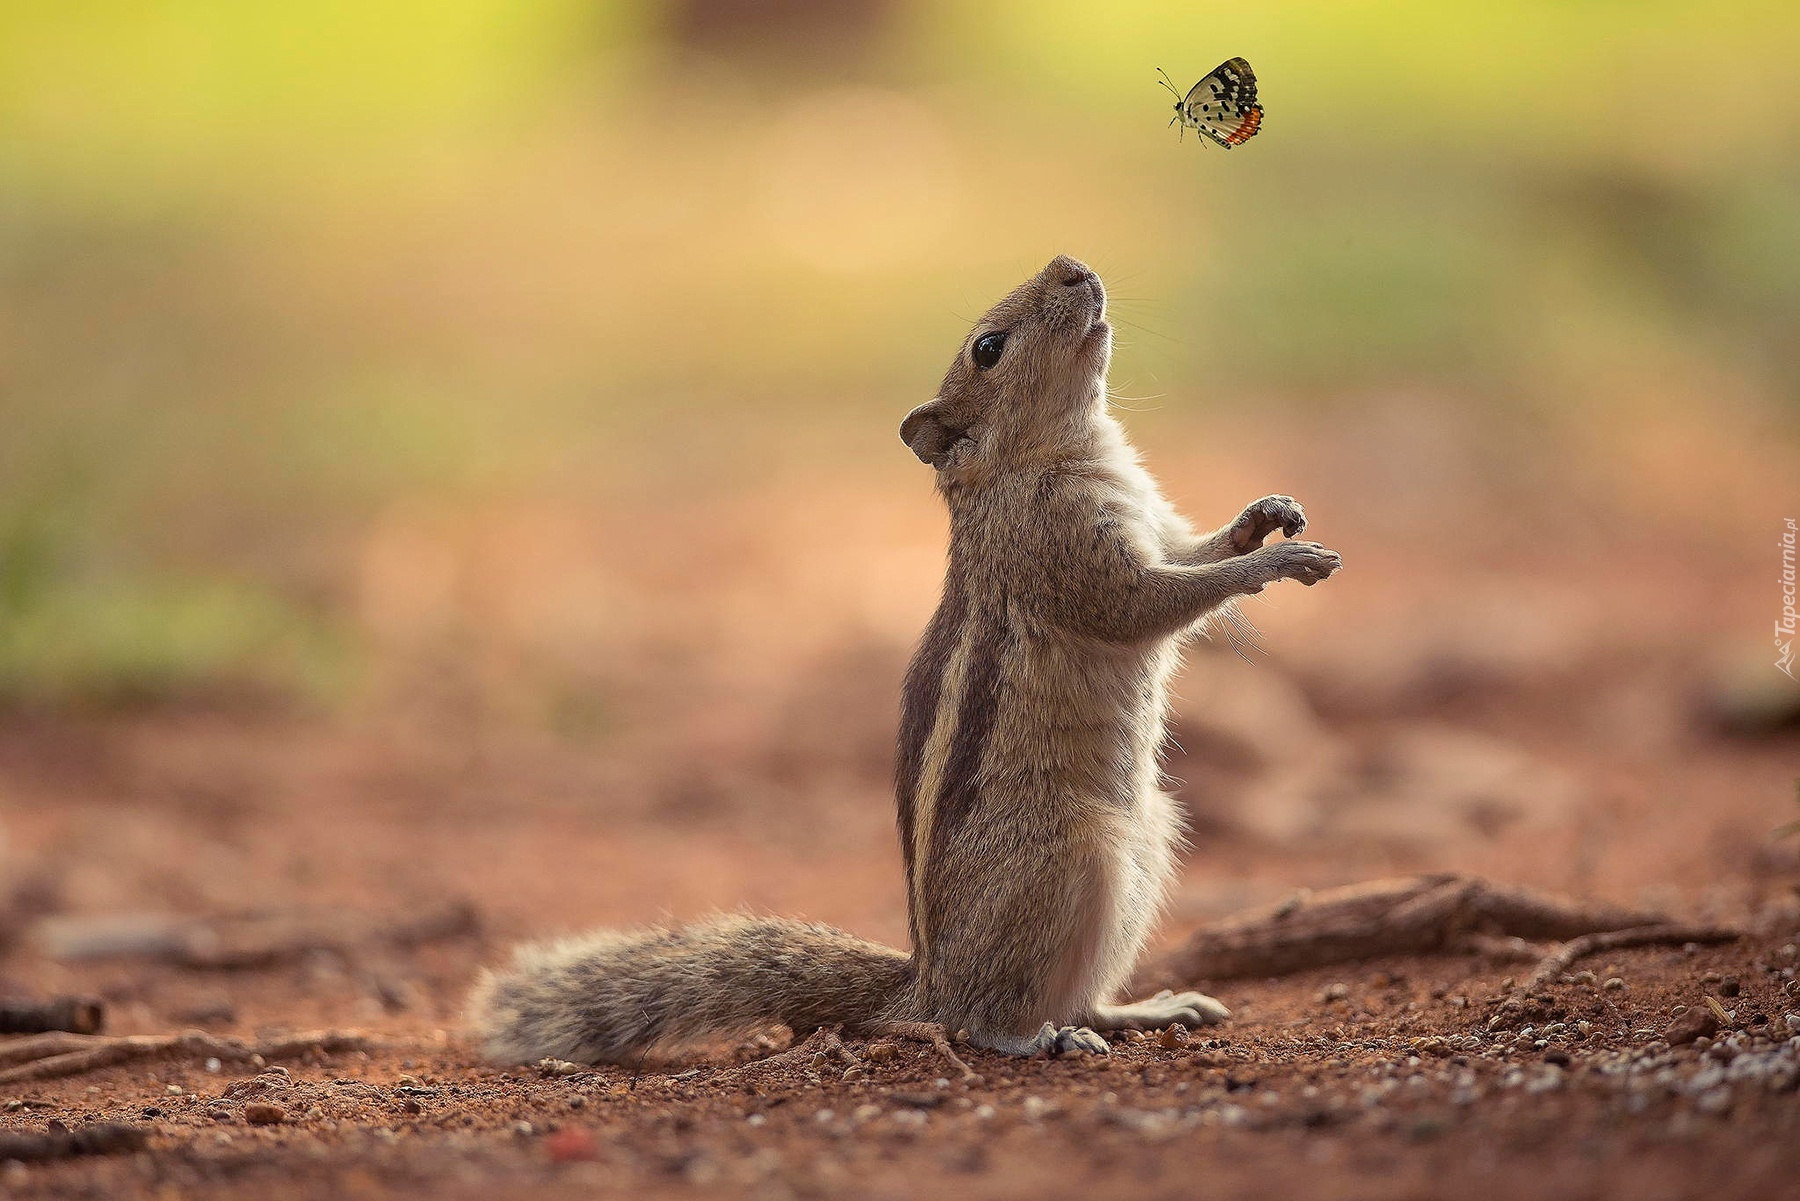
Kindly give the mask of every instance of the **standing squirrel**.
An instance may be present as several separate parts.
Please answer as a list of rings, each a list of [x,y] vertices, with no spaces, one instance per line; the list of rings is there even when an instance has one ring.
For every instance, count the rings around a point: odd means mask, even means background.
[[[952,518],[945,591],[906,673],[895,778],[913,949],[911,955],[817,924],[736,914],[673,929],[610,931],[518,950],[510,971],[486,974],[472,999],[472,1025],[493,1060],[625,1061],[664,1045],[784,1024],[799,1034],[835,1024],[860,1034],[924,1025],[965,1032],[968,1043],[1014,1055],[1109,1049],[1098,1031],[1223,1021],[1229,1013],[1217,1000],[1192,991],[1115,1005],[1162,905],[1182,833],[1173,801],[1159,787],[1169,684],[1182,644],[1214,612],[1283,578],[1313,585],[1339,569],[1340,556],[1316,543],[1290,540],[1307,525],[1301,506],[1285,495],[1262,498],[1221,529],[1199,537],[1163,497],[1107,409],[1105,379],[1112,349],[1102,282],[1086,265],[1062,255],[992,308],[972,330],[934,398],[905,417],[900,437],[935,473]],[[1262,545],[1278,529],[1290,539]]]

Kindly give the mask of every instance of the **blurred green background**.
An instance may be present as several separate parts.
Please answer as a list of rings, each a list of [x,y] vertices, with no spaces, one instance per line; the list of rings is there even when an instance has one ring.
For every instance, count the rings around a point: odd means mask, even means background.
[[[332,0],[284,6],[206,0],[10,0],[0,23],[0,704],[50,709],[215,696],[332,708],[369,693],[394,629],[412,632],[419,606],[389,597],[439,570],[433,549],[495,509],[556,503],[626,524],[632,511],[731,497],[817,456],[921,494],[925,483],[892,435],[900,414],[929,395],[970,319],[1055,252],[1095,263],[1112,286],[1120,336],[1113,381],[1139,428],[1201,439],[1215,417],[1267,405],[1331,427],[1391,394],[1423,397],[1496,455],[1539,443],[1607,449],[1649,420],[1732,428],[1744,442],[1790,446],[1800,415],[1800,14],[1792,3],[1297,1],[1228,6],[867,0],[652,4],[562,0]],[[1231,54],[1252,60],[1268,113],[1262,137],[1228,154],[1171,130],[1157,66],[1187,84]],[[560,722],[601,722],[587,692],[560,690],[547,706]],[[1656,487],[1685,488],[1678,453]]]

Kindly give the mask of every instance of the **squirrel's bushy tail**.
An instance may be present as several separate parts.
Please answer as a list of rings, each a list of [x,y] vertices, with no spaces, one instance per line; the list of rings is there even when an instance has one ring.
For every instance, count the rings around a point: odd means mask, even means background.
[[[498,1062],[519,1063],[550,1057],[582,1063],[630,1061],[654,1045],[740,1034],[761,1025],[785,1024],[802,1036],[821,1026],[841,1023],[854,1030],[891,1016],[910,989],[911,961],[907,954],[822,925],[783,919],[732,915],[682,927],[610,931],[517,949],[511,970],[485,973],[470,1002],[470,1020],[487,1056]]]

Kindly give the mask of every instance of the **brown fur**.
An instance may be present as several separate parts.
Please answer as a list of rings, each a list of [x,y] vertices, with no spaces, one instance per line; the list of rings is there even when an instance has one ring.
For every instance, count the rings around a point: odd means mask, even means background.
[[[1158,757],[1179,645],[1213,612],[1283,577],[1311,584],[1335,572],[1339,557],[1315,543],[1264,539],[1305,529],[1299,504],[1279,495],[1255,502],[1226,527],[1198,537],[1164,499],[1106,408],[1104,380],[1111,349],[1103,286],[1083,264],[1061,256],[989,311],[969,337],[935,399],[907,416],[901,437],[935,471],[953,520],[944,594],[905,680],[895,783],[914,949],[911,956],[822,927],[771,919],[731,918],[674,931],[599,934],[581,942],[521,950],[511,973],[485,979],[472,1018],[494,1058],[618,1059],[650,1046],[781,1022],[799,1031],[835,1022],[866,1029],[887,1021],[939,1022],[981,1045],[1021,1055],[1043,1048],[1106,1049],[1085,1023],[1104,1028],[1223,1020],[1224,1006],[1193,992],[1114,1005],[1162,904],[1180,834],[1173,802],[1160,791]],[[977,367],[974,343],[992,331],[1007,335],[998,363]]]

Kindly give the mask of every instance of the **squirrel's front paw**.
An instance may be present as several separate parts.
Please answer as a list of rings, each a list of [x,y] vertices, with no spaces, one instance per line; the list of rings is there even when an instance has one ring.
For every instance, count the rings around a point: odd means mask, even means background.
[[[1260,569],[1259,576],[1252,581],[1252,591],[1258,591],[1269,583],[1281,579],[1293,579],[1309,586],[1329,577],[1342,567],[1342,560],[1338,554],[1317,543],[1301,541],[1284,541],[1256,549],[1247,559],[1254,560]]]
[[[1294,538],[1304,531],[1307,523],[1303,507],[1294,498],[1283,495],[1271,495],[1253,502],[1247,506],[1228,528],[1229,541],[1237,554],[1246,553],[1260,546],[1269,535],[1279,530],[1288,538]]]

